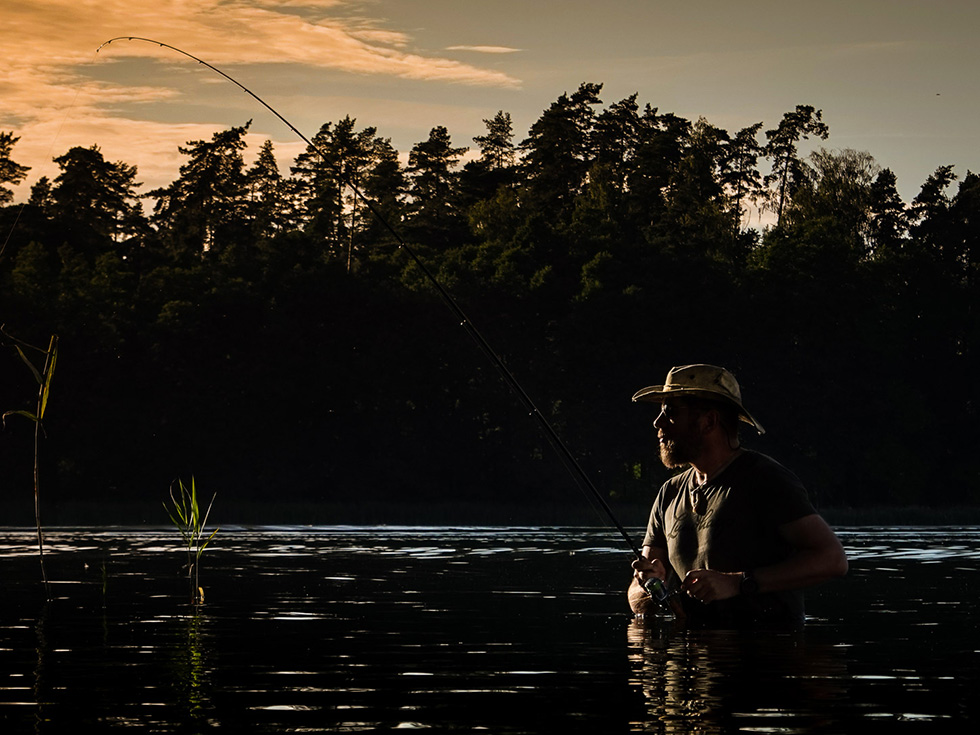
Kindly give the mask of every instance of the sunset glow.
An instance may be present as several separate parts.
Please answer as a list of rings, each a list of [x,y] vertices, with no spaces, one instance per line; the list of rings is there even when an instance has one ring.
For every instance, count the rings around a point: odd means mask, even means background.
[[[638,91],[640,102],[732,130],[764,119],[768,128],[797,103],[821,107],[832,132],[828,147],[866,150],[898,174],[900,189],[910,198],[936,166],[954,164],[960,174],[979,167],[971,122],[977,118],[976,46],[970,36],[980,13],[973,4],[953,2],[782,3],[776,17],[769,2],[721,3],[713,0],[685,7],[663,2],[563,3],[560,7],[513,2],[397,2],[390,0],[217,1],[39,0],[4,3],[0,40],[6,53],[0,79],[0,129],[20,137],[12,157],[32,170],[15,194],[22,201],[37,178],[58,174],[51,160],[73,146],[99,145],[107,158],[136,165],[147,188],[172,181],[180,162],[177,146],[251,119],[250,154],[270,138],[284,163],[304,147],[285,127],[230,84],[170,50],[145,42],[120,40],[99,49],[110,38],[140,36],[176,46],[230,72],[308,133],[349,114],[388,137],[403,154],[437,125],[447,126],[457,144],[468,147],[498,109],[512,113],[518,138],[553,99],[584,81],[602,82],[607,105]]]

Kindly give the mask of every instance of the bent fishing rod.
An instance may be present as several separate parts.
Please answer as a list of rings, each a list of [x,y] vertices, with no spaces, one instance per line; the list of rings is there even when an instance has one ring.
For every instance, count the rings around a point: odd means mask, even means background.
[[[638,548],[580,464],[548,420],[537,407],[527,392],[451,295],[443,286],[418,255],[379,211],[375,203],[360,190],[351,179],[341,172],[344,182],[384,228],[395,240],[399,248],[406,252],[465,330],[495,367],[505,381],[538,424],[578,484],[593,497],[622,536],[637,559],[643,558]],[[172,51],[195,61],[223,77],[238,87],[268,110],[311,148],[326,160],[326,154],[280,113],[253,91],[225,72],[211,64],[177,47],[148,38],[132,36],[122,36],[110,39],[99,46],[97,53],[115,41],[137,41],[153,44]]]

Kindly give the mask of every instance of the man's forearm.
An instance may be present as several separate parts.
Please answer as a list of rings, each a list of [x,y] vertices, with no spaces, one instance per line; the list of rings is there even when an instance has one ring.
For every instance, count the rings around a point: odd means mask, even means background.
[[[769,592],[807,588],[844,575],[848,567],[845,554],[832,547],[827,548],[798,550],[792,557],[774,565],[753,570],[760,591]]]
[[[813,514],[780,527],[780,533],[796,550],[789,558],[774,565],[754,570],[742,570],[753,571],[761,591],[777,591],[809,587],[846,574],[848,565],[845,551],[834,533],[819,515]]]
[[[657,612],[661,608],[650,596],[637,580],[633,579],[627,593],[629,603],[631,609],[635,615],[640,616]]]

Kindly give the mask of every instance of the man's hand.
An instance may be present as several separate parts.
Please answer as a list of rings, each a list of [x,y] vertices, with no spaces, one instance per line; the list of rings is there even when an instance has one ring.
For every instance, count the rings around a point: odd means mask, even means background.
[[[685,592],[691,597],[703,603],[708,603],[731,598],[740,594],[740,588],[742,577],[742,573],[726,573],[704,569],[699,569],[688,572],[681,586],[681,590]]]
[[[666,580],[666,569],[663,563],[658,558],[650,559],[643,557],[633,561],[632,566],[634,572],[633,576],[637,583],[642,587],[645,581],[652,577],[656,577],[662,581]]]
[[[652,599],[643,586],[645,580],[655,577],[663,581],[667,578],[667,570],[662,558],[666,560],[666,550],[645,546],[642,552],[642,557],[633,562],[633,578],[628,593],[628,600],[631,608],[636,615],[642,616],[649,612],[656,613],[660,609],[659,604]]]

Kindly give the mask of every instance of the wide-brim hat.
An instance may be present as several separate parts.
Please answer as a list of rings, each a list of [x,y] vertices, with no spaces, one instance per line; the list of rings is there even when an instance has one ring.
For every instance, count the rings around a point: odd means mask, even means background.
[[[739,419],[751,425],[761,434],[765,433],[764,427],[743,407],[739,385],[734,376],[725,368],[704,364],[697,364],[675,367],[670,370],[664,384],[646,387],[636,392],[631,400],[638,401],[661,402],[667,397],[695,397],[728,403],[737,408]]]

